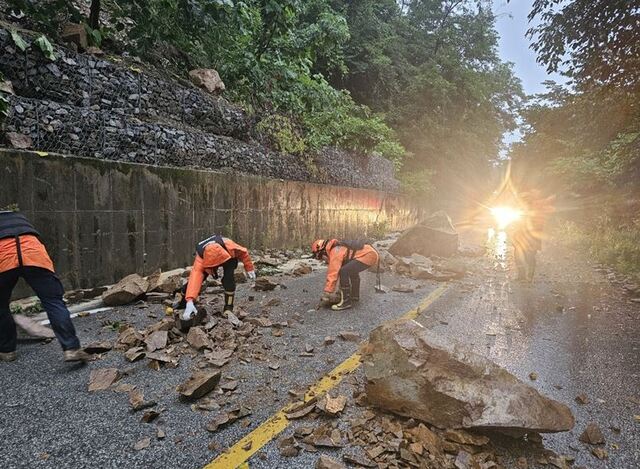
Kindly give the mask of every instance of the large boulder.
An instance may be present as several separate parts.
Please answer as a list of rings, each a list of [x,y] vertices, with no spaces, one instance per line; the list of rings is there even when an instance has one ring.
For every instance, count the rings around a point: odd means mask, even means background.
[[[403,232],[395,243],[389,248],[389,252],[395,256],[410,256],[413,254],[418,254],[429,257],[434,255],[444,257],[448,257],[454,255],[458,249],[458,235],[448,215],[443,210],[435,213],[423,221]]]
[[[216,70],[212,69],[194,69],[189,72],[190,79],[195,85],[205,89],[210,93],[217,94],[225,90],[225,85]]]
[[[571,430],[574,425],[574,418],[568,407],[544,396],[502,368],[481,356],[445,341],[415,321],[409,320],[400,320],[377,327],[371,334],[369,343],[363,350],[364,368],[367,380],[366,392],[369,402],[376,406],[401,415],[421,420],[441,428],[471,428],[499,430],[512,435],[520,435],[531,432],[557,432]]]
[[[108,306],[115,306],[127,304],[143,296],[148,291],[148,281],[144,278],[137,274],[132,274],[122,279],[102,294],[102,301]]]

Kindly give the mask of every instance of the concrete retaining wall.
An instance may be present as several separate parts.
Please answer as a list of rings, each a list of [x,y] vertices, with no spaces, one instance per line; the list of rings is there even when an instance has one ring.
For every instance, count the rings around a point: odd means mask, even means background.
[[[333,235],[340,237],[362,237],[376,222],[386,222],[389,229],[402,229],[413,223],[419,215],[418,209],[398,195],[378,191],[263,178],[253,176],[105,161],[92,159],[0,149],[0,207],[15,202],[41,232],[61,278],[67,288],[82,288],[114,282],[132,272],[147,274],[159,268],[165,270],[192,263],[195,242],[214,233],[222,233],[251,248],[280,248],[307,247],[314,238]]]

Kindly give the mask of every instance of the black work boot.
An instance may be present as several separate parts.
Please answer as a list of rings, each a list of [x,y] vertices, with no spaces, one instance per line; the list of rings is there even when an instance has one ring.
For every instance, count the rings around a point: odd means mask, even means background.
[[[225,291],[224,294],[224,303],[223,312],[228,311],[233,313],[235,292],[229,292]]]
[[[358,277],[352,277],[351,280],[350,296],[351,300],[352,303],[356,303],[359,302],[360,298],[360,278]]]
[[[351,301],[350,292],[350,287],[348,288],[341,288],[341,300],[339,303],[332,306],[331,309],[335,311],[339,311],[348,309],[352,308],[353,305]]]

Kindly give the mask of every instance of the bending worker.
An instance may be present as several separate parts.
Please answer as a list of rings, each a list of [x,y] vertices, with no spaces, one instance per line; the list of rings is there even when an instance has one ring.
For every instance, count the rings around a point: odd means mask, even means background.
[[[240,260],[243,264],[248,278],[252,280],[256,278],[255,270],[249,255],[248,250],[231,240],[218,235],[214,235],[202,241],[196,245],[196,255],[187,285],[185,297],[186,303],[183,319],[188,320],[198,312],[193,302],[199,295],[203,281],[209,274],[217,278],[217,270],[222,266],[223,272],[222,282],[224,290],[224,304],[223,311],[233,311],[234,299],[236,287],[234,272]]]
[[[354,303],[359,301],[360,293],[360,273],[377,263],[379,258],[377,251],[369,244],[359,241],[342,241],[335,239],[328,240],[315,240],[312,245],[312,251],[316,259],[328,261],[328,269],[324,291],[321,302],[329,303],[334,292],[339,277],[341,298],[340,302],[331,306],[334,311],[346,310],[352,307]]]
[[[55,274],[54,267],[45,247],[39,239],[40,235],[24,215],[11,211],[0,211],[0,361],[12,361],[16,359],[17,332],[16,325],[10,310],[10,297],[17,282],[21,276],[35,292],[47,314],[53,330],[63,350],[64,362],[87,361],[88,355],[80,348],[80,344],[68,310],[63,300],[64,288]]]

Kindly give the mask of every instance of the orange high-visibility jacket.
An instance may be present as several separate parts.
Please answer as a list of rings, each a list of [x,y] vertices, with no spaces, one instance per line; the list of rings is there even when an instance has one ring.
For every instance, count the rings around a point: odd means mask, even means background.
[[[196,254],[189,278],[185,299],[188,301],[196,299],[199,293],[206,274],[213,274],[215,269],[219,267],[230,259],[235,258],[242,262],[246,271],[249,272],[255,270],[247,249],[244,247],[227,238],[223,238],[226,250],[219,244],[215,242],[206,245],[203,258]]]
[[[328,258],[328,269],[324,291],[328,293],[334,292],[339,276],[339,272],[344,263],[348,260],[349,250],[346,246],[336,246],[338,239],[332,239],[327,243],[326,250]],[[378,261],[378,252],[371,246],[366,243],[362,249],[355,251],[353,259],[358,261],[366,265],[371,266],[375,265]]]
[[[54,267],[45,247],[35,235],[19,235],[22,262],[23,266],[31,266],[44,268],[54,273]],[[0,240],[0,273],[20,267],[15,238],[4,238]]]

